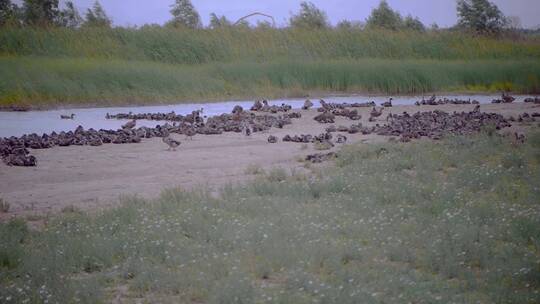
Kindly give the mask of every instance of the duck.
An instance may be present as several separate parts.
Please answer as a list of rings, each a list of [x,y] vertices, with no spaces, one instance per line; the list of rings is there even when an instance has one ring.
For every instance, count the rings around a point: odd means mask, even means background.
[[[197,130],[193,127],[186,127],[183,131],[183,132],[186,136],[186,138],[190,138],[190,140],[193,140],[193,135],[194,137],[197,133]]]
[[[256,100],[253,105],[250,109],[252,111],[259,111],[263,106],[262,102],[260,100]]]
[[[339,134],[337,136],[337,143],[341,144],[345,144],[347,141],[347,137],[345,135]]]
[[[60,115],[60,118],[63,119],[69,119],[73,120],[75,116],[75,114],[71,113],[73,114],[67,115]]]
[[[311,101],[312,100],[307,99],[304,103],[303,107],[302,108],[303,110],[307,110],[311,109],[314,105]]]
[[[168,151],[172,151],[170,150],[176,151],[176,148],[180,146],[181,144],[181,142],[170,138],[170,135],[168,131],[165,132],[163,137],[162,140],[169,148],[168,147]]]
[[[276,136],[270,135],[267,140],[269,144],[270,143],[273,144],[278,142],[278,138]]]
[[[502,93],[501,99],[503,103],[511,103],[516,99],[509,94],[510,93],[503,92]]]
[[[242,106],[238,105],[237,105],[233,108],[232,113],[233,114],[240,114],[244,112],[242,111],[244,111]]]
[[[266,112],[270,111],[270,107],[267,100],[263,100],[262,102],[263,106],[260,110],[264,112]]]
[[[136,120],[134,119],[131,121],[130,121],[124,125],[123,124],[122,129],[131,129],[135,127],[136,125]]]
[[[393,98],[389,98],[389,101],[385,102],[381,104],[383,107],[390,107],[394,106],[392,104]]]
[[[384,108],[381,108],[378,112],[377,110],[374,106],[372,110],[370,113],[370,121],[374,121],[375,118],[380,117],[383,113]]]
[[[242,131],[245,136],[251,136],[252,132],[251,127],[246,123],[244,123],[242,127]]]

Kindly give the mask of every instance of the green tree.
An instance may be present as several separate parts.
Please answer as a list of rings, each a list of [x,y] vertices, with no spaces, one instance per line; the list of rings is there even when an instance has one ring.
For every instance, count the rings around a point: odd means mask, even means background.
[[[482,34],[498,33],[504,28],[507,23],[505,16],[503,14],[495,4],[487,0],[457,0],[458,26],[466,30],[473,31]]]
[[[231,27],[232,25],[232,23],[224,16],[218,17],[215,13],[211,13],[210,16],[210,28],[214,29],[227,27]]]
[[[65,5],[67,5],[65,9],[61,11],[60,16],[60,24],[63,26],[70,28],[76,28],[80,27],[84,20],[83,20],[75,6],[72,1],[67,1]]]
[[[25,24],[33,26],[49,26],[57,24],[60,13],[58,6],[59,2],[58,0],[24,0],[23,5],[23,9],[24,15],[23,19]]]
[[[0,0],[0,26],[2,26],[10,24],[14,24],[18,23],[17,20],[17,15],[18,7],[9,0]]]
[[[267,30],[273,28],[273,24],[266,20],[260,21],[262,20],[258,20],[255,28],[259,30]]]
[[[95,1],[94,5],[93,5],[92,9],[87,9],[86,16],[86,21],[84,22],[84,26],[91,27],[111,27],[112,23],[112,21],[107,15],[105,11],[99,2],[100,1]]]
[[[175,4],[172,5],[170,12],[173,16],[172,20],[168,22],[168,26],[181,27],[185,27],[194,29],[202,27],[201,19],[199,14],[194,7],[190,0],[176,0]]]
[[[426,30],[426,29],[424,25],[419,19],[418,17],[413,17],[410,15],[408,15],[405,19],[403,25],[405,29],[422,32]]]
[[[313,29],[320,29],[329,27],[328,19],[326,13],[318,8],[311,2],[304,2],[306,1],[300,3],[301,9],[297,15],[293,15],[290,19],[290,23],[292,27],[300,28]]]
[[[362,22],[358,21],[341,20],[336,26],[336,28],[342,30],[361,30],[364,28],[364,24]]]
[[[366,22],[367,26],[371,28],[381,28],[393,30],[397,30],[403,27],[403,21],[401,15],[397,12],[393,10],[385,0],[382,0],[377,8],[374,9],[369,17]]]

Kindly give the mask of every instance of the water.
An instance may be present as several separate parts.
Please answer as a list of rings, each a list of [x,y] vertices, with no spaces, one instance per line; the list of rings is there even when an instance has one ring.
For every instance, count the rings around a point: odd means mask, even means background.
[[[211,116],[226,113],[230,113],[235,105],[240,105],[245,109],[249,109],[254,101],[230,101],[224,102],[184,104],[157,106],[117,107],[101,108],[71,109],[41,111],[17,112],[0,112],[0,137],[19,136],[32,133],[38,134],[73,130],[80,125],[86,129],[93,128],[97,130],[102,129],[117,129],[127,122],[123,120],[107,120],[105,117],[107,113],[112,114],[132,112],[137,113],[168,113],[174,110],[176,114],[188,114],[197,109],[204,108],[204,115]],[[374,101],[378,104],[387,101],[389,97],[348,96],[346,97],[330,97],[324,98],[326,102],[347,103]],[[489,103],[500,95],[458,95],[454,96],[441,96],[437,98],[444,98],[475,99],[482,103]],[[295,108],[301,108],[305,99],[297,99],[275,100],[268,101],[270,105],[280,105],[285,102]],[[400,97],[394,97],[393,105],[411,105],[423,97],[404,96]],[[165,122],[139,120],[137,126],[154,127]],[[75,120],[66,120],[60,119],[60,115],[67,115],[75,113]],[[529,96],[519,96],[516,101],[520,101]],[[319,106],[318,100],[312,99],[315,106]]]

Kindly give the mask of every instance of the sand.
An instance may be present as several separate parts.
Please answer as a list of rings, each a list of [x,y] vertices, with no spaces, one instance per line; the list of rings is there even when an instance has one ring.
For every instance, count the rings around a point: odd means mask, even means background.
[[[301,170],[303,164],[297,160],[316,152],[310,143],[307,149],[302,149],[302,144],[281,142],[283,135],[308,134],[316,135],[322,133],[328,125],[318,123],[312,119],[318,113],[314,110],[300,112],[304,116],[283,129],[273,129],[266,133],[257,133],[249,137],[234,133],[210,136],[198,135],[191,140],[177,134],[172,136],[182,141],[181,147],[176,151],[168,151],[160,138],[146,139],[140,144],[117,145],[109,144],[98,147],[81,146],[57,147],[51,149],[30,151],[38,160],[38,166],[33,168],[9,167],[0,162],[0,196],[10,203],[9,213],[0,214],[0,219],[5,219],[15,216],[30,216],[55,214],[70,206],[87,211],[94,211],[115,206],[119,201],[120,195],[136,195],[146,198],[156,198],[164,188],[179,187],[185,189],[202,186],[216,190],[228,183],[237,183],[253,178],[246,169],[249,165],[255,165],[265,168],[280,167],[288,169],[297,168]],[[525,112],[540,112],[540,106],[522,103],[508,104],[482,105],[481,111],[516,116]],[[398,106],[388,109],[386,113],[395,113],[423,111],[438,109],[450,112],[455,111],[471,111],[475,106],[443,105],[445,106]],[[375,135],[348,135],[349,143],[385,141],[389,138]],[[361,121],[364,125],[373,125],[367,121],[370,109],[359,109],[363,117]],[[339,117],[335,124],[348,126],[358,122]],[[269,135],[276,135],[280,140],[278,144],[270,144],[266,141]],[[387,115],[383,115],[378,123],[383,124]],[[334,150],[338,150],[340,145],[336,145]]]

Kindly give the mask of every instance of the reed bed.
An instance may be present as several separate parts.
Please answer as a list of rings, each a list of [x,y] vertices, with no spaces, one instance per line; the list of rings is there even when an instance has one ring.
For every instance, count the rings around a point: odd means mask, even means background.
[[[212,62],[225,62],[244,61],[267,62],[281,59],[324,60],[373,58],[396,59],[474,60],[483,59],[540,59],[540,39],[533,36],[519,39],[480,37],[458,32],[440,31],[422,33],[408,32],[345,30],[301,30],[287,29],[249,30],[233,29],[211,30],[180,30],[157,27],[145,27],[141,29],[131,29],[121,28],[107,29],[91,28],[78,30],[62,29],[5,28],[0,31],[0,55],[90,58],[151,61],[181,64],[200,64]]]
[[[36,107],[46,107],[60,105],[94,105],[169,103],[174,102],[283,97],[297,97],[320,93],[375,93],[398,94],[420,94],[441,91],[480,92],[495,92],[505,90],[523,93],[540,93],[540,60],[480,60],[468,61],[430,60],[352,59],[317,61],[305,60],[281,60],[270,62],[254,62],[210,63],[198,65],[181,65],[144,61],[132,61],[109,59],[28,57],[0,57],[0,106],[27,104]]]

